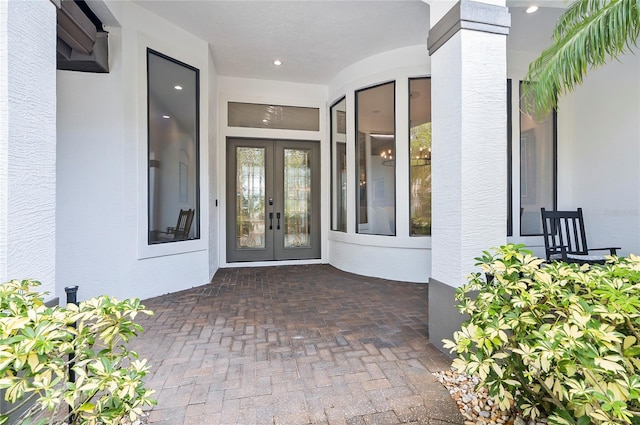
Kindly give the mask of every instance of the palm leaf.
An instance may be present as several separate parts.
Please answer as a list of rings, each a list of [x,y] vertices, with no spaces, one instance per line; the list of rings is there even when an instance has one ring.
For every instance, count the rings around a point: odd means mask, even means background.
[[[539,118],[544,116],[557,107],[558,96],[570,92],[581,83],[588,70],[600,66],[635,46],[640,32],[640,0],[576,0],[559,19],[553,34],[554,44],[542,52],[539,58],[530,64],[525,80],[536,84],[524,84],[523,96],[529,112],[534,112]]]

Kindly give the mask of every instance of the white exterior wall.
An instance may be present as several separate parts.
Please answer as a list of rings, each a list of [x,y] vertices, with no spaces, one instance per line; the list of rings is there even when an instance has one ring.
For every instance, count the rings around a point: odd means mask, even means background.
[[[619,255],[640,254],[640,115],[640,60],[637,55],[627,54],[619,61],[611,61],[603,67],[589,71],[582,84],[575,91],[560,98],[557,116],[558,130],[558,209],[583,208],[589,247],[620,246]],[[544,258],[544,243],[541,236],[520,236],[519,221],[520,172],[519,165],[520,152],[519,103],[518,83],[523,79],[529,63],[537,57],[534,52],[510,52],[508,59],[508,78],[513,79],[512,106],[513,168],[512,172],[513,192],[512,216],[513,220],[513,236],[508,238],[508,242],[523,243],[537,255]]]
[[[559,112],[564,117],[559,126],[559,163],[558,207],[570,209],[582,207],[585,218],[585,223],[589,246],[593,248],[615,246],[622,247],[618,255],[640,254],[640,59],[637,52],[622,57],[620,61],[612,61],[604,67],[590,71],[583,83],[572,95],[563,100]]]
[[[342,270],[362,275],[413,282],[427,282],[431,271],[431,237],[411,237],[409,226],[409,128],[408,106],[409,102],[408,78],[431,76],[430,61],[425,44],[400,49],[373,56],[345,68],[331,82],[329,88],[329,105],[346,95],[347,143],[347,233],[329,231],[329,263]],[[382,236],[357,234],[355,218],[356,183],[355,166],[356,162],[355,141],[355,91],[363,88],[395,80],[396,86],[395,102],[396,110],[396,236]],[[327,203],[325,210],[329,210]]]
[[[119,297],[150,297],[208,283],[212,273],[209,266],[209,177],[208,172],[209,112],[208,108],[210,69],[209,49],[206,43],[130,2],[106,2],[119,27],[109,27],[110,74],[98,74],[58,71],[58,227],[57,248],[60,253],[57,264],[57,280],[61,286],[79,285],[79,300],[103,294]],[[147,134],[146,51],[147,47],[198,68],[200,81],[200,197],[201,218],[200,240],[147,246]]]
[[[43,283],[41,290],[49,293],[47,299],[55,296],[56,290],[55,208],[56,162],[56,73],[56,7],[49,1],[0,0],[0,278],[3,282],[10,279],[35,278]]]
[[[328,194],[329,168],[329,149],[327,127],[327,86],[228,77],[220,76],[217,81],[218,90],[219,124],[218,142],[216,147],[217,165],[216,171],[218,184],[218,206],[219,227],[218,248],[221,267],[229,267],[240,266],[244,267],[274,265],[274,262],[228,263],[226,259],[226,239],[227,235],[226,222],[226,142],[228,137],[267,139],[304,140],[320,141],[321,153],[321,233],[322,249],[321,260],[278,261],[276,265],[316,263],[327,260],[327,237],[329,213],[329,198]],[[320,116],[319,131],[305,131],[253,128],[245,128],[231,127],[227,126],[228,102],[239,102],[282,105],[318,108]]]

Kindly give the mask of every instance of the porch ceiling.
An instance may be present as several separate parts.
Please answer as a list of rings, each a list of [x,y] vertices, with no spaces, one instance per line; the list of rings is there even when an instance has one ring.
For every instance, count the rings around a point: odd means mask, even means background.
[[[326,84],[343,68],[364,58],[401,47],[422,44],[426,46],[429,18],[429,6],[421,0],[390,0],[374,1],[366,0],[316,1],[270,1],[134,0],[141,6],[209,42],[218,75],[317,84]],[[552,26],[560,12],[556,7],[562,2],[547,1],[537,14],[525,15],[524,8],[526,1],[507,1],[511,8],[513,24],[508,40],[510,49],[538,52],[549,43]],[[279,68],[272,64],[274,59],[279,59],[284,63]]]

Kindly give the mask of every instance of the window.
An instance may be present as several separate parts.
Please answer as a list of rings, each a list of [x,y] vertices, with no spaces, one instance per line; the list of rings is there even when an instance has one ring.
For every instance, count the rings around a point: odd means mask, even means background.
[[[319,109],[317,108],[248,103],[228,102],[228,126],[233,127],[262,128],[292,130],[315,131],[319,131]]]
[[[410,236],[416,236],[431,235],[431,119],[431,78],[426,78],[409,79],[409,132],[410,138],[409,142],[410,160]]]
[[[346,232],[346,195],[347,191],[346,166],[346,99],[343,97],[330,108],[331,132],[331,229],[337,231]]]
[[[395,235],[395,81],[356,92],[356,153],[357,193],[356,198],[357,232],[363,234],[386,235]]]
[[[542,225],[540,208],[556,209],[557,178],[556,122],[556,115],[555,111],[543,119],[539,121],[525,112],[527,108],[522,99],[522,88],[524,83],[520,81],[520,219],[520,234],[526,236],[542,234]]]
[[[154,244],[200,238],[199,218],[200,214],[199,201],[199,70],[149,49],[147,53],[148,114],[148,244]]]

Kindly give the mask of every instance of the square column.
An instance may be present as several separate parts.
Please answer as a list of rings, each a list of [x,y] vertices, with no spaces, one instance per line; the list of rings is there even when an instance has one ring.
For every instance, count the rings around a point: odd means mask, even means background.
[[[0,276],[1,280],[32,278],[43,282],[42,290],[49,292],[48,299],[56,295],[55,276],[56,110],[56,6],[51,1],[0,0]]]
[[[510,15],[502,0],[503,6],[466,0],[461,0],[432,27],[429,34],[428,46],[432,64],[432,145],[433,157],[432,170],[433,216],[432,239],[432,272],[429,284],[429,329],[431,342],[442,349],[442,338],[451,338],[453,331],[458,329],[462,318],[455,307],[454,290],[466,282],[466,276],[477,269],[474,258],[480,256],[483,250],[506,244],[507,203],[507,119],[506,86],[507,82],[506,39],[510,25]]]

